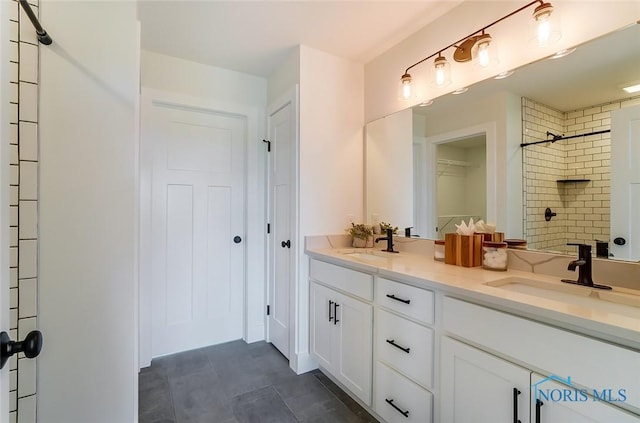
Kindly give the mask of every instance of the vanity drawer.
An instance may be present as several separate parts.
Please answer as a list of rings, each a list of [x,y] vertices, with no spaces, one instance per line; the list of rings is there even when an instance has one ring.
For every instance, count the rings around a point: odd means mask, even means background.
[[[310,278],[329,286],[333,287],[361,298],[369,301],[373,301],[373,279],[372,275],[331,264],[314,259],[310,259]]]
[[[376,380],[374,389],[375,395],[374,409],[387,423],[403,422],[428,423],[432,422],[432,409],[433,397],[431,393],[397,373],[393,370],[380,362],[376,362]]]
[[[434,334],[433,330],[380,309],[376,309],[375,321],[376,333],[376,349],[378,359],[385,362],[397,370],[409,376],[416,381],[427,387],[433,387],[433,374]]]
[[[419,321],[429,324],[434,324],[434,292],[382,278],[377,278],[376,283],[376,300],[378,304],[408,316]]]

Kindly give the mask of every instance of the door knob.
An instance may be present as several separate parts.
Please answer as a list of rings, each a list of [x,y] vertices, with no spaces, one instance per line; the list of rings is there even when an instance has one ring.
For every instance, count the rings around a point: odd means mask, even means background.
[[[5,365],[7,360],[13,355],[17,353],[23,352],[27,358],[34,358],[38,356],[42,348],[43,342],[43,337],[40,331],[35,330],[30,332],[23,341],[19,342],[11,341],[9,335],[4,331],[0,333],[0,369]]]
[[[240,236],[235,236],[233,239],[234,243],[238,244],[239,243],[243,240],[242,239]]]
[[[281,243],[281,247],[284,248],[289,248],[291,247],[291,243],[290,240],[285,241],[287,242],[283,241]]]

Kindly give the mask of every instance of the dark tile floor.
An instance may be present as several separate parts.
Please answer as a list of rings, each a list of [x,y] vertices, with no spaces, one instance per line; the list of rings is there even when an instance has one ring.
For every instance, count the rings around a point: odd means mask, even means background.
[[[139,376],[139,423],[240,423],[251,422],[264,423],[311,422],[378,422],[321,372],[317,370],[298,376],[288,366],[288,362],[271,344],[263,342],[247,344],[242,340],[154,359],[151,367],[142,370]]]

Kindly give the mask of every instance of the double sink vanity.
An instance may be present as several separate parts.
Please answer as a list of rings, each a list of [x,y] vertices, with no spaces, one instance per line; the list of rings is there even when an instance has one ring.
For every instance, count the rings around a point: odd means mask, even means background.
[[[309,257],[310,297],[310,352],[323,370],[379,419],[388,422],[475,422],[561,422],[640,422],[640,291],[615,287],[609,291],[561,283],[558,277],[512,269],[502,272],[452,266],[433,260],[433,241],[398,238],[398,255],[380,251],[380,247],[369,249],[350,249],[346,236],[307,237],[306,253]]]

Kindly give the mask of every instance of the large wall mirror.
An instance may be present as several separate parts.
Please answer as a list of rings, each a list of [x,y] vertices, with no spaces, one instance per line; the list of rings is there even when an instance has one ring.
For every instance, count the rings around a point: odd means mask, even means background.
[[[636,24],[579,46],[565,57],[541,60],[518,69],[508,78],[486,80],[470,87],[465,94],[440,96],[431,105],[417,106],[368,124],[366,129],[365,188],[365,212],[368,221],[384,220],[400,227],[414,226],[414,233],[427,238],[438,238],[456,229],[451,224],[471,218],[495,222],[511,238],[526,238],[530,248],[566,254],[568,242],[608,242],[610,257],[617,259],[640,261],[640,224],[633,220],[640,206],[640,92],[628,93],[623,88],[640,82],[640,25]],[[557,138],[555,142],[520,145]]]

